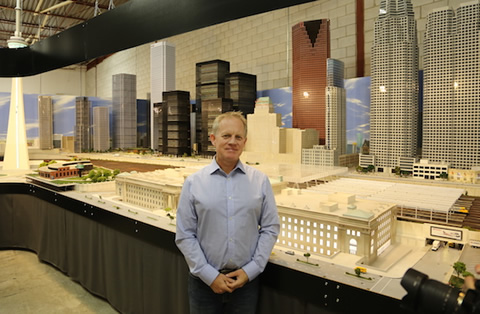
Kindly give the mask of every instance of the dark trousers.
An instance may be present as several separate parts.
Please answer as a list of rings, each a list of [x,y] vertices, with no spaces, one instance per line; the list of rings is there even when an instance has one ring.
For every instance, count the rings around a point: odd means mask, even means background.
[[[232,314],[236,313],[241,314],[254,314],[256,311],[259,289],[259,279],[258,277],[244,285],[243,287],[236,290],[232,293],[217,294],[212,291],[210,287],[205,284],[202,280],[191,275],[189,277],[188,288],[190,307],[190,314]]]

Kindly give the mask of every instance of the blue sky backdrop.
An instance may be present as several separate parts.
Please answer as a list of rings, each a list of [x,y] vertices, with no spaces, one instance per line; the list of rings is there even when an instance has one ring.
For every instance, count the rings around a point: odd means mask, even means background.
[[[369,135],[370,81],[370,77],[364,77],[345,80],[347,103],[347,143],[363,143],[363,140],[369,139]],[[54,109],[54,133],[69,136],[74,136],[75,116],[75,100],[76,96],[58,95],[51,95]],[[270,97],[273,104],[275,112],[282,114],[282,127],[292,128],[292,89],[289,87],[283,88],[261,91],[257,93],[257,97]],[[32,139],[38,137],[38,95],[34,94],[24,94],[25,116],[27,132],[27,138]],[[6,135],[8,126],[8,117],[10,101],[10,93],[0,93],[0,139],[6,139]],[[108,98],[88,97],[92,104],[92,108],[98,106],[105,106],[109,107],[111,112],[112,101]]]

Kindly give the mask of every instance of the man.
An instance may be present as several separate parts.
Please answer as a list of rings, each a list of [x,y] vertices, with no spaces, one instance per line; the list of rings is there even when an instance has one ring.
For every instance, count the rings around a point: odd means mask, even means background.
[[[273,192],[267,176],[259,171],[242,163],[239,159],[246,142],[246,119],[238,112],[229,112],[216,117],[210,139],[216,150],[216,154],[211,164],[188,177],[183,187],[177,211],[177,223],[176,244],[185,257],[190,270],[189,283],[190,310],[192,314],[201,313],[255,313],[259,287],[258,276],[264,270],[279,232],[279,220]]]

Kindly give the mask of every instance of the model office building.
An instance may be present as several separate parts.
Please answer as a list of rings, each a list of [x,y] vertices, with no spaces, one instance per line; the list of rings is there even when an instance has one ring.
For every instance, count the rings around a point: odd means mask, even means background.
[[[93,107],[93,123],[92,127],[93,135],[93,147],[94,151],[98,151],[101,152],[109,150],[110,146],[110,130],[109,107]]]
[[[150,48],[150,81],[151,99],[150,104],[151,106],[150,111],[155,111],[155,105],[163,102],[163,92],[175,90],[175,81],[176,77],[175,72],[175,45],[164,41],[152,44]],[[158,149],[158,124],[154,122],[156,121],[153,113],[151,116],[151,147],[153,149]]]
[[[133,148],[137,146],[137,128],[136,79],[136,75],[121,73],[112,76],[112,123],[113,127],[112,142],[112,148],[118,148],[122,149],[129,148]]]
[[[437,163],[447,163],[451,168],[466,169],[480,166],[480,31],[479,27],[480,15],[480,2],[471,2],[460,6],[456,11],[449,8],[443,8],[435,10],[428,15],[425,34],[424,81],[423,145],[422,150],[422,157]]]
[[[171,91],[163,93],[163,101],[159,109],[158,118],[158,128],[159,132],[158,141],[158,150],[164,154],[181,155],[186,154],[190,154],[191,150],[190,145],[190,93],[185,91]]]
[[[317,130],[319,134],[319,144],[324,145],[326,138],[326,133],[325,126],[326,116],[325,89],[327,85],[326,72],[326,62],[330,55],[330,32],[328,19],[317,20],[298,23],[292,27],[292,120],[292,127],[302,129],[313,128]]]
[[[399,158],[411,158],[412,163],[417,151],[418,113],[418,59],[417,28],[411,1],[407,0],[392,1],[382,0],[380,4],[380,12],[374,26],[374,38],[372,47],[371,66],[371,97],[370,120],[370,154],[374,155],[377,172],[389,172],[400,164]]]
[[[91,132],[90,128],[91,124],[91,116],[90,111],[91,103],[88,99],[88,97],[76,97],[75,112],[75,120],[76,122],[75,127],[75,131],[74,152],[79,153],[87,151],[88,152],[92,148],[91,137]]]
[[[43,150],[48,150],[53,148],[53,113],[53,107],[52,98],[49,96],[38,96],[38,110],[39,132],[39,148]]]

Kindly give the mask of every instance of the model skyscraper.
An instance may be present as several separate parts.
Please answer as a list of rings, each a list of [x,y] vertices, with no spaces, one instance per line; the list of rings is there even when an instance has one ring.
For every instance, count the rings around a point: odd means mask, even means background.
[[[84,152],[88,152],[92,148],[91,139],[91,129],[90,131],[91,123],[91,118],[90,111],[91,103],[88,99],[88,97],[76,97],[76,114],[75,119],[76,123],[75,128],[75,135],[74,152],[79,153]]]
[[[381,0],[380,11],[374,27],[374,39],[372,47],[371,70],[370,152],[375,158],[375,166],[379,172],[387,172],[400,165],[400,159],[415,157],[417,148],[418,98],[418,55],[417,30],[411,0]]]
[[[453,168],[469,169],[475,166],[480,166],[480,33],[479,25],[480,21],[480,2],[470,2],[459,7],[455,12],[449,8],[438,9],[428,15],[425,36],[424,89],[423,137],[422,156],[430,161],[447,163]]]
[[[137,141],[137,118],[136,95],[136,76],[131,74],[122,74],[112,75],[113,100],[112,98],[113,127],[112,144],[112,148],[132,148],[136,147]]]
[[[48,150],[53,148],[53,107],[52,98],[49,96],[40,96],[38,97],[39,133],[39,148],[43,150]]]
[[[292,104],[293,128],[300,128],[302,129],[313,128],[319,131],[319,143],[324,145],[326,136],[325,123],[325,115],[326,111],[325,98],[325,89],[327,85],[326,72],[326,61],[330,56],[330,40],[329,19],[318,20],[298,23],[292,27],[292,55],[293,69]]]
[[[325,146],[329,149],[336,150],[336,156],[341,155],[346,153],[346,94],[344,86],[344,63],[339,60],[329,58],[327,61],[327,76],[326,99],[326,117]],[[335,164],[338,165],[338,159]]]
[[[96,151],[107,151],[110,147],[110,128],[109,121],[110,123],[109,115],[109,111],[108,107],[93,107],[93,149]]]
[[[175,46],[167,42],[163,41],[152,44],[150,49],[151,61],[150,59],[151,83],[151,100],[150,104],[152,113],[154,110],[154,104],[163,102],[163,92],[175,90],[175,82],[176,78],[175,71]],[[154,149],[158,149],[158,131],[157,124],[154,120],[154,114],[150,114],[151,148]]]

